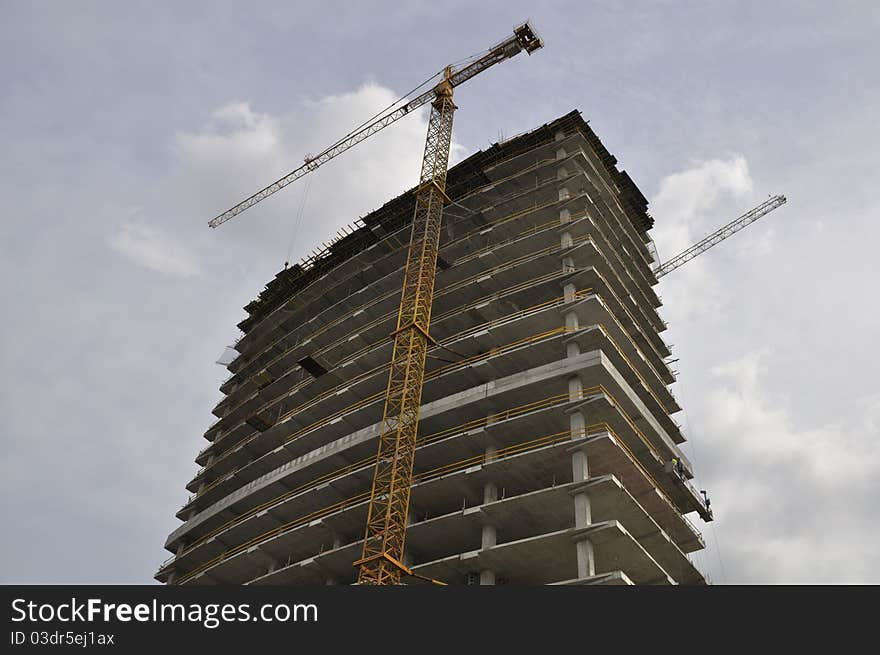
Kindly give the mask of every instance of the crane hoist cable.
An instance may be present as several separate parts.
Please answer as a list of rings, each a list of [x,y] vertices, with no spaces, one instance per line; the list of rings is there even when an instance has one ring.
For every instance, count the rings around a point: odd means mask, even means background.
[[[291,234],[284,264],[285,269],[288,267],[292,252],[294,241],[301,227],[303,214],[307,200],[312,181],[310,177],[306,184],[294,222],[292,227]]]

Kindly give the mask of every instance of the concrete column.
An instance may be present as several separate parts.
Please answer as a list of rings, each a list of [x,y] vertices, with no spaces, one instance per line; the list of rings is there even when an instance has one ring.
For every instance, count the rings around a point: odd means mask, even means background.
[[[486,524],[482,526],[481,544],[481,548],[489,548],[495,546],[497,542],[497,531],[495,526],[490,524]]]
[[[558,199],[561,201],[566,200],[570,198],[570,192],[567,187],[563,187],[558,190]]]
[[[563,288],[564,298],[564,302],[567,303],[574,301],[576,297],[577,290],[574,284],[570,283],[566,283]]]
[[[566,150],[563,148],[558,148],[556,152],[556,159],[559,160],[564,159],[567,155]]]
[[[574,412],[570,415],[570,430],[573,439],[582,436],[585,430],[586,422],[584,415],[580,411]],[[582,468],[578,471],[574,471],[573,482],[586,480],[587,474],[586,464],[585,461]],[[581,394],[579,392],[576,398],[580,398]],[[573,457],[573,463],[575,460],[573,455]]]
[[[559,130],[561,131],[556,132],[554,136],[555,141],[561,141],[565,139],[565,135],[564,131]]]
[[[498,499],[498,490],[497,485],[493,482],[489,482],[485,484],[483,494],[483,503],[485,504],[497,501]]]
[[[481,549],[494,547],[497,542],[497,531],[495,526],[491,524],[485,524],[482,526],[481,541]],[[496,577],[493,569],[486,569],[480,572],[480,585],[494,585]]]
[[[566,231],[561,234],[560,239],[560,243],[562,248],[569,248],[573,246],[573,238],[571,234]]]
[[[271,573],[283,566],[283,563],[279,561],[273,556],[264,550],[258,548],[259,552],[266,561],[268,562],[267,567],[267,573]]]
[[[577,559],[578,578],[585,578],[595,575],[595,557],[592,543],[589,539],[585,539],[576,543]]]
[[[561,225],[562,224],[566,224],[571,222],[571,214],[569,209],[565,208],[560,210],[559,215]]]
[[[585,493],[579,493],[574,496],[575,524],[576,527],[586,527],[592,523],[591,516],[591,504],[589,496]]]
[[[581,378],[578,376],[574,376],[568,379],[568,386],[569,396],[571,400],[576,400],[581,399],[582,395],[583,384]]]
[[[557,179],[562,179],[567,178],[569,174],[566,168],[563,166],[564,167],[560,167],[557,171]]]
[[[566,333],[571,333],[577,331],[579,328],[579,321],[576,313],[572,312],[569,312],[564,315]],[[578,343],[572,341],[567,343],[566,344],[566,357],[574,357],[580,354],[580,348]]]
[[[482,526],[481,533],[481,548],[488,548],[497,544],[497,533],[496,526],[487,523]],[[487,504],[498,500],[498,488],[495,482],[490,481],[484,484],[483,495],[483,503]],[[495,585],[495,572],[489,568],[480,572],[480,585]],[[486,446],[485,453],[485,462],[493,461],[497,455],[497,449],[494,445]]]
[[[575,269],[575,265],[573,257],[567,256],[562,259],[562,264],[563,272],[573,272]]]
[[[593,546],[589,539],[584,539],[576,543],[576,550],[578,577],[583,578],[595,575],[595,558]],[[585,491],[574,495],[573,499],[574,519],[575,528],[584,528],[592,524],[591,503],[589,496]],[[589,478],[589,468],[587,454],[582,448],[572,453],[571,457],[573,478],[573,482],[586,482]],[[581,412],[575,412],[570,417],[572,433],[577,431],[582,434],[585,418]]]

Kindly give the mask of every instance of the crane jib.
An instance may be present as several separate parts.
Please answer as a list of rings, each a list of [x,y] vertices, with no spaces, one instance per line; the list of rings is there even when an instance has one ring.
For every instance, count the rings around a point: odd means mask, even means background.
[[[422,94],[401,107],[391,110],[368,124],[347,135],[314,157],[307,158],[303,165],[257,192],[209,221],[208,225],[214,229],[309,173],[381,130],[419,108],[433,101],[436,93],[433,89]],[[519,53],[523,50],[530,54],[544,45],[528,21],[514,30],[514,35],[494,46],[486,53],[458,70],[454,70],[447,80],[452,87],[458,86],[484,70]]]

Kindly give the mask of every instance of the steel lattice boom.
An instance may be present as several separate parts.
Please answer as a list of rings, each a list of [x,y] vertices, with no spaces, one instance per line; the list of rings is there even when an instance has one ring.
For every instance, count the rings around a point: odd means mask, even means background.
[[[431,89],[402,106],[383,114],[371,122],[356,129],[314,157],[308,157],[303,165],[209,221],[209,226],[215,228],[321,166],[381,130],[419,108],[434,101],[436,96],[435,89]],[[474,59],[461,68],[445,75],[442,83],[454,88],[495,64],[505,60],[524,50],[529,54],[542,46],[542,42],[527,22],[514,31],[513,35],[493,47],[485,54]]]
[[[778,195],[771,198],[714,232],[663,264],[655,271],[655,275],[658,279],[665,275],[736,233],[787,202],[786,196]]]

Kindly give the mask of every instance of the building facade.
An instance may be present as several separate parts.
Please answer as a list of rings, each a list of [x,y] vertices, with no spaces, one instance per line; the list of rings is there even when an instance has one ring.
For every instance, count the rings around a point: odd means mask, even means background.
[[[706,580],[687,555],[705,546],[688,514],[712,520],[702,497],[690,482],[692,467],[678,447],[685,439],[671,415],[681,410],[668,387],[673,381],[654,275],[647,201],[578,112],[475,154],[449,170],[447,193],[453,201],[445,211],[431,332],[439,344],[428,353],[405,561],[418,574],[456,584],[701,584]],[[247,309],[237,352],[197,463],[202,467],[186,487],[192,493],[177,515],[183,522],[165,541],[173,556],[161,565],[155,579],[171,584],[350,584],[356,580],[376,451],[414,200],[408,192],[367,216],[315,256],[278,274]]]

